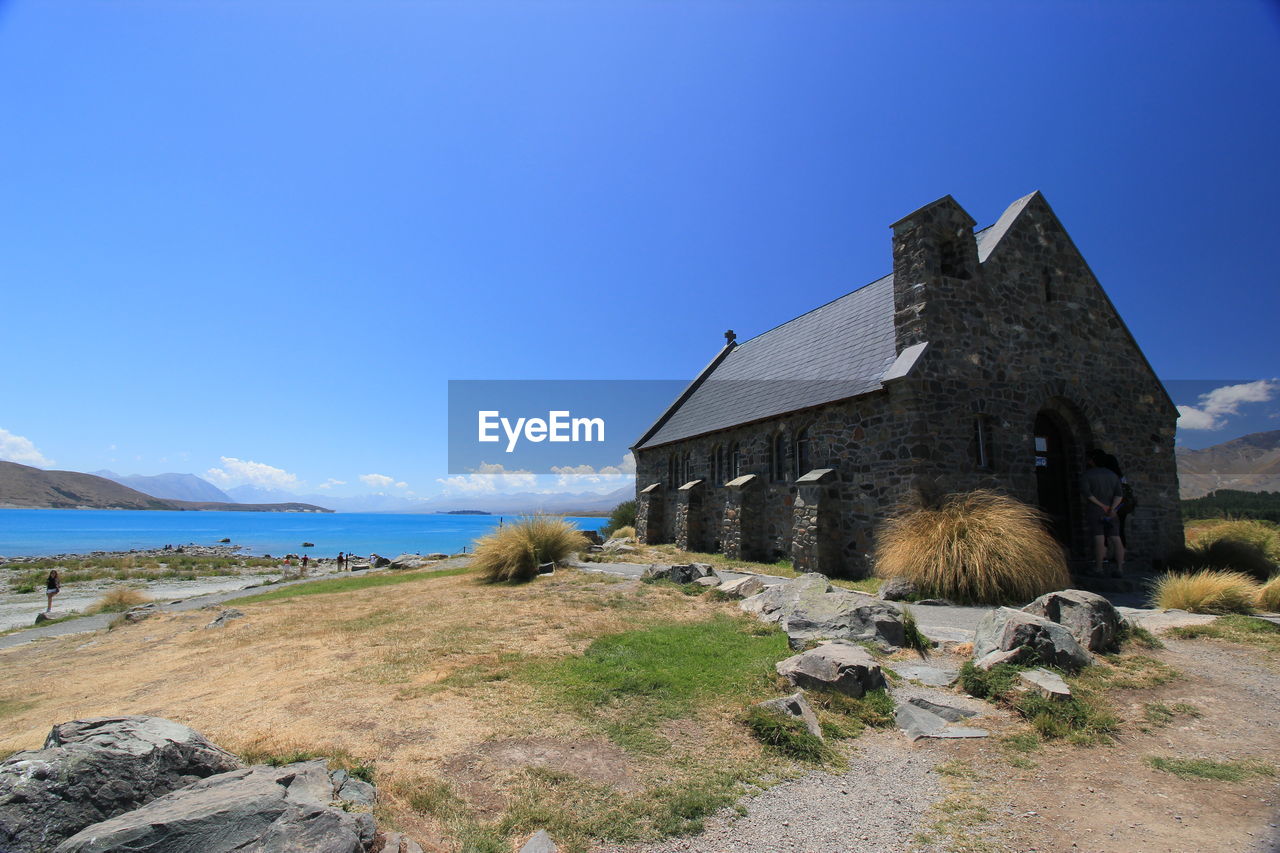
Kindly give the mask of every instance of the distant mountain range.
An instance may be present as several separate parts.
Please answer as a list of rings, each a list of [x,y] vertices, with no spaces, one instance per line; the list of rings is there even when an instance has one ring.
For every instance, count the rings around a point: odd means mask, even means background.
[[[292,501],[280,503],[260,504],[208,501],[190,501],[156,497],[134,489],[113,480],[91,474],[66,471],[50,471],[0,460],[0,507],[27,508],[80,508],[103,509],[262,511],[289,512],[327,512],[331,511],[320,506]]]
[[[477,510],[498,515],[518,515],[539,512],[568,515],[585,515],[605,513],[623,501],[634,498],[634,487],[625,486],[608,493],[558,493],[548,494],[529,492],[512,494],[444,495],[428,498],[414,498],[385,494],[374,494],[346,497],[315,494],[299,495],[251,486],[240,486],[226,490],[234,500],[270,501],[287,500],[320,501],[339,512],[433,513],[460,510]]]
[[[1177,448],[1176,454],[1180,485],[1180,494],[1183,499],[1200,497],[1219,489],[1229,489],[1252,492],[1267,491],[1280,491],[1280,429],[1246,435],[1211,447],[1195,450]]]
[[[169,473],[149,476],[143,475],[121,475],[108,470],[100,470],[91,473],[154,497],[184,501],[233,503],[238,501],[207,481],[193,474]]]

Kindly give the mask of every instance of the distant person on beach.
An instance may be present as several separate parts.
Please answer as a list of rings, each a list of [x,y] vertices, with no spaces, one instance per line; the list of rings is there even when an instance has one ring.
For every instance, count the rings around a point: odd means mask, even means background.
[[[301,559],[301,563],[303,570],[307,569],[309,562],[309,555],[303,555]]]
[[[54,597],[60,592],[60,577],[58,571],[55,569],[50,571],[46,581],[47,607],[45,613],[51,612]]]
[[[344,569],[345,561],[343,552],[339,552],[337,559],[337,566],[339,571],[342,571]]]

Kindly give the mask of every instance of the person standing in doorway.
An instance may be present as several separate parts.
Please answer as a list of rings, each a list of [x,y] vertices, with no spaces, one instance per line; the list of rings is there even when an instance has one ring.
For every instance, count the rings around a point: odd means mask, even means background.
[[[51,612],[54,598],[60,591],[60,576],[58,570],[54,569],[49,572],[47,577],[46,584],[47,604],[46,613]]]
[[[1119,533],[1118,509],[1123,499],[1123,492],[1120,477],[1106,466],[1107,454],[1098,449],[1092,449],[1086,456],[1086,469],[1082,478],[1082,487],[1086,502],[1086,516],[1090,533],[1094,541],[1096,566],[1096,573],[1101,576],[1108,543],[1114,548],[1117,577],[1123,575],[1125,552]]]

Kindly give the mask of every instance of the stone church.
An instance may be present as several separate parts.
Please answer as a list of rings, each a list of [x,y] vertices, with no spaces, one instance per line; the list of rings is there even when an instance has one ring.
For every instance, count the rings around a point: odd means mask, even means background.
[[[876,527],[902,503],[976,489],[996,489],[1044,509],[1053,533],[1075,561],[1092,554],[1079,483],[1087,450],[1097,446],[1118,457],[1139,504],[1126,523],[1131,565],[1155,562],[1182,543],[1174,446],[1177,410],[1114,307],[1044,197],[1038,192],[1013,202],[993,226],[974,231],[975,221],[948,195],[892,224],[892,273],[745,342],[728,333],[723,349],[633,446],[637,467],[637,534],[643,543],[673,542],[683,548],[748,560],[792,559],[796,570],[857,577],[870,571]]]

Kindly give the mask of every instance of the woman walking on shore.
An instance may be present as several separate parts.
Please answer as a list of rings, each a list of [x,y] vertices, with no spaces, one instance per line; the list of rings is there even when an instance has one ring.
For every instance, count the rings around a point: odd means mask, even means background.
[[[45,613],[51,612],[54,597],[60,592],[60,578],[57,569],[52,569],[49,574],[46,581],[47,607]]]

